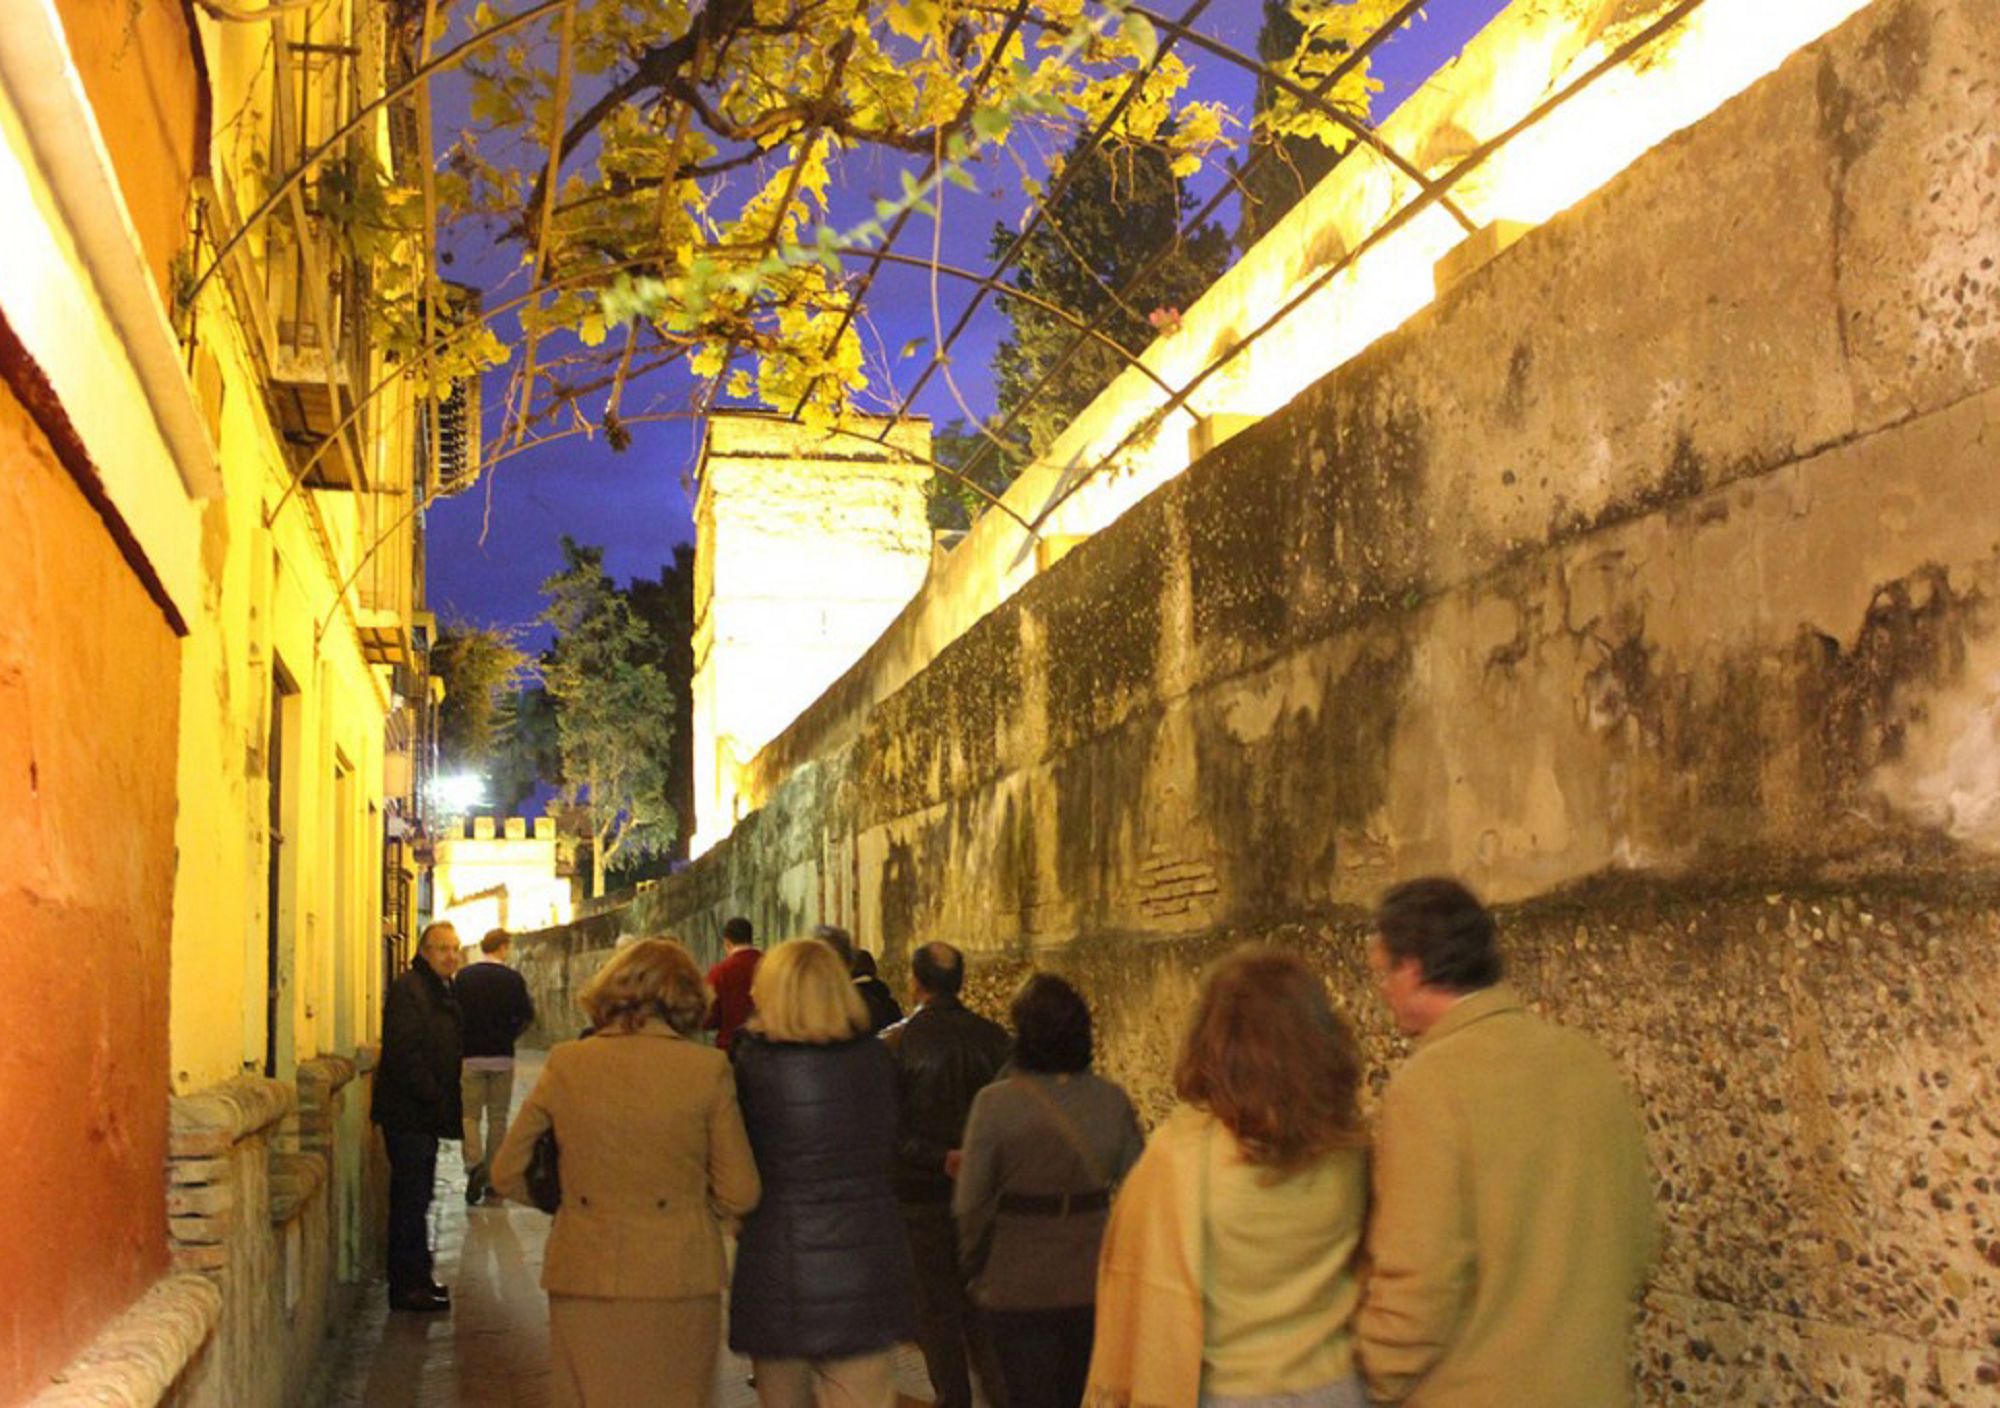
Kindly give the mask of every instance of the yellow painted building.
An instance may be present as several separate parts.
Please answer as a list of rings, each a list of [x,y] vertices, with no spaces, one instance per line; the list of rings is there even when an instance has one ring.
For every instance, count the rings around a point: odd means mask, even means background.
[[[309,151],[392,170],[422,159],[413,111],[370,106],[414,59],[387,6],[355,0],[236,13],[164,0],[18,0],[0,25],[0,453],[15,552],[0,575],[0,723],[27,747],[8,753],[5,827],[23,861],[0,885],[9,916],[42,914],[73,949],[45,961],[31,944],[12,976],[38,1005],[9,1015],[10,1037],[42,1053],[0,1092],[22,1117],[31,1092],[89,1089],[94,1136],[23,1173],[39,1192],[0,1218],[11,1307],[0,1312],[0,1401],[11,1401],[69,1362],[77,1386],[117,1377],[117,1400],[215,1403],[298,1402],[342,1284],[368,1276],[382,1209],[371,1183],[366,1098],[383,992],[412,943],[433,706],[422,590],[422,507],[442,484],[463,488],[477,459],[476,388],[460,388],[431,436],[415,384],[385,352],[369,291],[379,279],[322,213],[319,172],[266,200]],[[155,1352],[77,1360],[138,1324]],[[63,1232],[65,1256],[41,1262],[19,1217]],[[77,998],[47,987],[76,973]]]

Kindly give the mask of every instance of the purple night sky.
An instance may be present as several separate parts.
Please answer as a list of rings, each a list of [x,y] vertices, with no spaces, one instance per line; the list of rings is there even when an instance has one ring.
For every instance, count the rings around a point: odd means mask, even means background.
[[[690,541],[692,504],[684,485],[697,453],[697,426],[688,421],[634,426],[631,448],[615,454],[601,441],[575,436],[504,461],[470,492],[438,504],[428,514],[430,603],[442,617],[523,629],[526,644],[541,648],[539,583],[559,567],[561,535],[604,547],[607,570],[618,580],[655,576],[676,543]],[[1382,117],[1502,9],[1507,0],[1440,0],[1374,56],[1374,75],[1384,86],[1375,111]],[[880,348],[902,383],[915,377],[928,357],[932,330],[929,281],[920,270],[885,267],[867,301]],[[944,261],[982,270],[990,263],[985,246],[994,221],[1019,219],[1019,195],[976,194],[953,187],[946,190]],[[982,416],[993,408],[986,366],[1008,325],[990,298],[953,350],[952,370],[959,389]],[[1182,44],[1196,95],[1247,115],[1254,95],[1254,76]],[[876,189],[894,189],[893,170],[852,159],[837,178],[849,196],[835,202],[834,220],[843,229],[867,217]],[[1262,7],[1258,0],[1221,0],[1196,26],[1239,52],[1254,54]],[[510,252],[486,249],[460,238],[448,276],[493,287],[512,275],[508,296],[521,290]],[[625,396],[628,416],[656,397],[662,410],[686,402],[686,375],[661,373],[652,384],[634,383]],[[914,408],[943,424],[963,414],[942,376],[933,376]],[[948,328],[971,291],[948,282],[940,285],[941,321]],[[905,230],[898,252],[928,254],[931,226],[919,218]],[[439,88],[440,129],[448,127],[465,102],[449,79]],[[505,370],[488,377],[488,436],[505,387]],[[1218,178],[1212,168],[1196,180],[1196,196],[1205,199]],[[901,347],[916,337],[926,340],[916,356],[896,361]],[[981,184],[1015,184],[988,170]],[[1233,202],[1217,217],[1232,228]]]

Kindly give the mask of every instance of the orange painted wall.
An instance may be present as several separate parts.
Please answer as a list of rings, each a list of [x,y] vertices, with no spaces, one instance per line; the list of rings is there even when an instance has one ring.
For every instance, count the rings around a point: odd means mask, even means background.
[[[0,379],[0,522],[11,526],[0,562],[0,1131],[8,1188],[0,1203],[0,1404],[18,1401],[60,1367],[166,1269],[164,1175],[168,1087],[168,962],[173,871],[179,643],[100,519],[12,389]]]

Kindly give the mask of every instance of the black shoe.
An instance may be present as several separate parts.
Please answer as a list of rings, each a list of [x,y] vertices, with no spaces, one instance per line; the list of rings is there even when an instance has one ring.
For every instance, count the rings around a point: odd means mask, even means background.
[[[478,1177],[469,1178],[464,1195],[466,1203],[469,1207],[479,1205],[488,1190]]]
[[[390,1309],[397,1312],[436,1313],[448,1311],[450,1307],[449,1296],[435,1293],[430,1286],[391,1290],[389,1294]]]
[[[430,1295],[434,1298],[442,1300],[448,1306],[451,1302],[451,1292],[449,1288],[431,1279],[427,1288]]]

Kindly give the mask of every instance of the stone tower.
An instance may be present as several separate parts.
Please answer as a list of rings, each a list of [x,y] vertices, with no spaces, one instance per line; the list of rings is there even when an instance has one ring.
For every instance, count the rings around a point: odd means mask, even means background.
[[[878,444],[884,420],[862,420],[839,432],[807,427],[770,415],[726,412],[712,415],[701,458],[695,520],[693,759],[696,818],[690,853],[700,854],[729,833],[738,819],[737,772],[857,661],[916,593],[928,573],[932,540],[926,513],[931,427],[926,419],[904,419]]]

